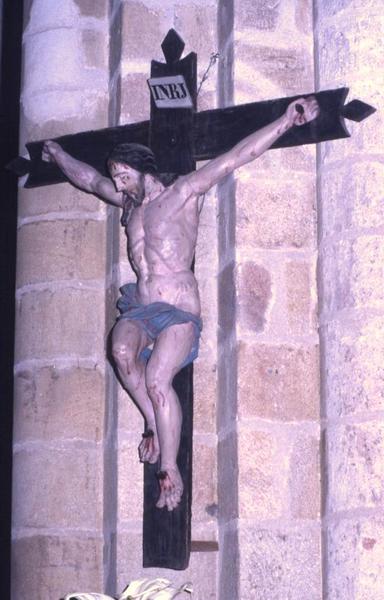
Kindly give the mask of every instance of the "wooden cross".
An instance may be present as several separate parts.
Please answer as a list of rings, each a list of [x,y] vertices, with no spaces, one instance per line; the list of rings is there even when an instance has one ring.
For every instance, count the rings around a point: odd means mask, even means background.
[[[161,43],[166,63],[151,61],[151,120],[139,123],[63,136],[55,140],[72,156],[91,165],[106,176],[106,158],[114,146],[122,142],[135,142],[150,146],[155,153],[160,172],[185,174],[195,169],[196,161],[211,159],[230,149],[240,140],[281,116],[291,101],[301,96],[282,98],[196,113],[196,89],[197,57],[194,52],[181,59],[185,43],[172,28]],[[180,505],[171,512],[154,507],[158,496],[157,465],[145,464],[144,474],[143,567],[164,567],[174,569],[184,569],[188,566],[191,544],[193,378],[192,364],[182,370],[175,378],[173,384],[181,402],[183,418],[178,464],[183,478],[184,492]],[[348,91],[348,87],[314,93],[320,108],[320,117],[302,127],[294,127],[277,140],[272,148],[294,146],[350,137],[343,118],[360,121],[375,112],[374,108],[358,100],[344,104]],[[31,160],[19,157],[7,166],[19,176],[29,173],[24,187],[28,188],[66,181],[66,177],[54,163],[42,162],[41,157],[44,140],[26,144]],[[202,541],[197,549],[206,550]]]

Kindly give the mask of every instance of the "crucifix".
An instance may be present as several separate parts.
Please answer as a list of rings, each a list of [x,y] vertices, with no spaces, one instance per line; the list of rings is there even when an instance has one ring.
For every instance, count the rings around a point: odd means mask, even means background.
[[[254,159],[267,149],[312,143],[349,136],[343,117],[359,121],[374,113],[373,108],[357,99],[344,106],[348,89],[344,88],[196,113],[196,53],[181,58],[185,44],[174,30],[170,30],[162,43],[166,63],[152,61],[149,85],[151,92],[151,116],[149,121],[26,144],[31,159],[17,158],[9,166],[19,175],[29,174],[25,186],[32,187],[68,181],[123,209],[122,221],[128,234],[130,253],[139,283],[123,286],[118,306],[121,313],[113,332],[114,356],[121,382],[138,405],[147,422],[139,452],[144,468],[143,567],[187,568],[191,546],[192,413],[193,409],[192,362],[196,356],[201,325],[197,284],[191,269],[197,233],[200,195],[237,167]],[[208,164],[195,172],[196,160],[211,160]]]

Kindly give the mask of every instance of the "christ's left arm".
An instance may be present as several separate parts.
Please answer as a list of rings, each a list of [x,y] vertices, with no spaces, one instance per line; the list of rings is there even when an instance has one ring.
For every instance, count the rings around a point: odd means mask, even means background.
[[[252,161],[269,149],[274,142],[293,126],[299,126],[315,119],[319,113],[319,105],[313,96],[306,99],[301,98],[293,101],[288,107],[285,113],[278,119],[243,139],[229,151],[212,160],[198,170],[191,173],[184,178],[184,182],[189,184],[194,194],[199,195],[204,193],[226,176],[239,167]]]

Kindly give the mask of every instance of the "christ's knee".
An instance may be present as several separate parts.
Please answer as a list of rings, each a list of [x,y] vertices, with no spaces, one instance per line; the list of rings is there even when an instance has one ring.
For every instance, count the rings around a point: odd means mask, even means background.
[[[125,375],[130,376],[136,369],[136,358],[129,345],[124,342],[117,341],[112,344],[112,354],[115,362],[120,371],[123,371]]]

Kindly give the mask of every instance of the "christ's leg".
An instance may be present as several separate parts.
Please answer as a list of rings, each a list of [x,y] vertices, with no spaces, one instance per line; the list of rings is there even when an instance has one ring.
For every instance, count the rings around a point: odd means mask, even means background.
[[[147,462],[154,463],[158,460],[159,454],[159,446],[156,423],[152,402],[149,397],[145,383],[145,363],[139,358],[142,350],[151,343],[141,326],[133,321],[121,319],[116,324],[113,330],[112,339],[112,352],[118,371],[122,385],[126,389],[137,405],[146,420],[147,428],[147,433],[139,446],[139,457],[142,462]],[[152,431],[154,435],[148,435],[148,431]]]
[[[157,506],[161,508],[166,506],[168,510],[172,510],[179,504],[183,491],[183,482],[176,462],[179,447],[182,418],[180,403],[171,382],[190,352],[194,341],[195,329],[192,323],[187,323],[172,326],[162,332],[157,339],[150,359],[147,366],[146,375],[146,381],[148,392],[153,404],[159,438],[161,461],[161,474],[159,481],[161,491]]]

